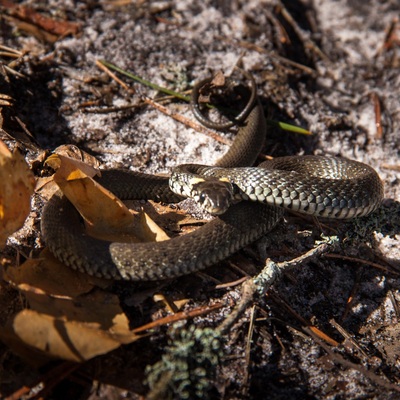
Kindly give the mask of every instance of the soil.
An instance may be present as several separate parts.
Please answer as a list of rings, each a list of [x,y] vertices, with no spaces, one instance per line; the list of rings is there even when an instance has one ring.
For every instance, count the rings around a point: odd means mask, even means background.
[[[154,287],[118,283],[107,289],[117,294],[133,328],[154,318],[153,292],[160,292],[169,297],[190,299],[187,310],[223,302],[223,309],[151,332],[148,337],[81,364],[17,356],[4,344],[0,344],[0,397],[26,398],[71,399],[163,398],[154,386],[151,391],[146,381],[161,375],[159,385],[173,387],[171,398],[271,399],[359,399],[400,399],[399,347],[400,255],[399,237],[400,193],[399,165],[400,145],[400,33],[398,1],[321,0],[173,1],[146,2],[49,0],[44,2],[22,1],[17,4],[1,0],[1,43],[19,53],[13,58],[1,53],[0,92],[12,98],[11,105],[2,108],[3,126],[0,138],[12,149],[18,146],[38,178],[50,173],[43,164],[44,154],[63,144],[73,144],[99,159],[104,168],[124,168],[151,173],[168,173],[173,166],[186,162],[213,164],[229,147],[142,102],[143,98],[161,97],[159,93],[120,74],[121,85],[95,63],[102,59],[151,82],[181,92],[190,89],[195,82],[220,70],[229,75],[236,64],[255,75],[260,99],[270,124],[263,155],[324,154],[352,158],[375,167],[385,185],[385,201],[375,217],[375,225],[334,223],[321,229],[328,235],[337,234],[341,241],[340,250],[296,267],[275,284],[266,295],[258,296],[225,337],[218,338],[217,361],[206,351],[195,346],[192,351],[207,355],[207,383],[198,376],[190,376],[188,388],[177,388],[180,377],[157,374],[161,357],[186,365],[192,362],[190,352],[183,356],[184,334],[194,327],[206,335],[224,321],[241,297],[241,285],[217,286],[255,275],[264,266],[263,254],[277,262],[292,259],[311,249],[320,238],[320,227],[311,220],[289,215],[269,239],[198,275],[189,276]],[[24,227],[9,238],[1,256],[2,268],[11,268],[29,257],[37,257],[44,245],[40,235],[40,215],[44,200],[37,193],[32,200],[32,211]],[[12,285],[3,280],[0,285],[0,326],[27,304]],[[172,112],[193,119],[187,103],[173,100],[164,104]],[[279,129],[277,121],[300,126],[312,132],[310,136]],[[47,18],[43,27],[29,16],[27,10]],[[146,292],[144,304],[132,306],[132,297]],[[220,133],[221,140],[233,138],[230,133]],[[50,20],[61,30],[55,32]],[[153,374],[145,371],[153,364]],[[31,135],[26,134],[17,117]],[[158,316],[168,313],[160,308]]]

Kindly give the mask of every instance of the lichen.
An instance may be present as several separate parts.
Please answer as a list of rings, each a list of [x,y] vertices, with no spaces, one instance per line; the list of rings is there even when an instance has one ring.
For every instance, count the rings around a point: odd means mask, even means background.
[[[222,355],[222,339],[216,330],[211,328],[197,328],[192,324],[188,329],[172,329],[169,345],[166,349],[160,361],[153,365],[146,368],[147,382],[152,392],[156,392],[164,398],[169,399],[205,399],[209,398],[212,391],[217,369]]]
[[[344,234],[345,239],[344,243],[348,245],[352,245],[355,243],[373,243],[375,239],[374,237],[375,233],[379,233],[385,236],[393,236],[400,233],[400,202],[394,201],[390,201],[383,205],[377,210],[365,217],[354,219],[351,223],[346,226],[347,228]]]

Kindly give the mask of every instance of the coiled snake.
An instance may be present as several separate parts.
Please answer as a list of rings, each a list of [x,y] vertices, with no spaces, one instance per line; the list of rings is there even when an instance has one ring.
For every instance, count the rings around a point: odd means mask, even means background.
[[[255,161],[264,141],[266,126],[263,110],[256,96],[256,87],[252,76],[245,73],[251,84],[251,94],[247,105],[234,123],[244,120],[240,125],[234,142],[227,153],[214,167],[194,165],[183,165],[176,168],[170,178],[122,170],[103,171],[99,182],[122,199],[142,199],[166,202],[178,202],[185,196],[192,196],[218,217],[192,233],[157,243],[117,243],[95,239],[86,234],[78,212],[61,192],[56,192],[45,206],[42,218],[42,233],[49,248],[56,257],[68,266],[91,275],[105,278],[137,281],[146,280],[158,280],[181,276],[210,266],[224,259],[269,232],[281,218],[283,211],[282,207],[322,217],[345,219],[366,215],[379,206],[383,196],[383,185],[376,172],[367,165],[346,159],[315,156],[278,158],[262,164],[257,168],[249,168]],[[195,86],[192,97],[195,114],[202,122],[218,128],[200,114],[198,99],[200,88],[211,84],[211,79],[206,79]]]

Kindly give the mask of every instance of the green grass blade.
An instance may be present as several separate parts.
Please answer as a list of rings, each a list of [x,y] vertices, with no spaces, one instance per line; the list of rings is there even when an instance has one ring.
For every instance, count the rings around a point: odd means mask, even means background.
[[[281,122],[272,120],[268,120],[268,124],[270,124],[278,127],[283,130],[299,134],[306,135],[313,135],[313,133],[301,127],[293,125],[286,123]]]
[[[99,62],[108,68],[120,73],[141,84],[163,93],[180,99],[186,102],[190,102],[190,97],[186,96],[182,94],[166,88],[155,84],[140,77],[124,70],[115,65],[104,60],[100,60]]]
[[[190,102],[190,97],[166,88],[153,83],[142,78],[138,76],[126,71],[115,65],[104,60],[99,60],[99,62],[108,68],[117,72],[141,84],[151,88],[165,94],[182,100],[186,102]],[[305,135],[312,135],[312,133],[306,129],[290,124],[272,120],[268,120],[269,124],[276,126],[283,130],[295,133]]]

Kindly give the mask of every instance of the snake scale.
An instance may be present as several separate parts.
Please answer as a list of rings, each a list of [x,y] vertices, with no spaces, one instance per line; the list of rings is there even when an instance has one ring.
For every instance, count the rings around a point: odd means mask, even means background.
[[[383,197],[383,185],[375,170],[365,164],[345,159],[316,156],[284,157],[265,162],[256,168],[251,168],[264,142],[266,123],[262,107],[256,95],[256,86],[251,74],[245,73],[251,84],[251,91],[247,105],[233,123],[239,123],[238,133],[227,154],[212,167],[192,164],[182,165],[175,168],[170,178],[136,172],[120,170],[103,171],[97,181],[123,200],[132,199],[154,200],[160,202],[178,202],[185,196],[192,196],[218,217],[191,233],[158,243],[121,243],[98,240],[87,235],[78,212],[60,191],[54,194],[45,207],[42,216],[42,233],[49,248],[58,259],[70,267],[90,275],[116,280],[149,281],[176,277],[198,271],[222,260],[271,231],[283,214],[283,207],[321,217],[347,219],[368,214],[379,206]],[[198,107],[199,90],[213,81],[209,78],[195,85],[192,95],[192,104],[196,117],[203,123],[215,128],[222,127],[204,118]]]

